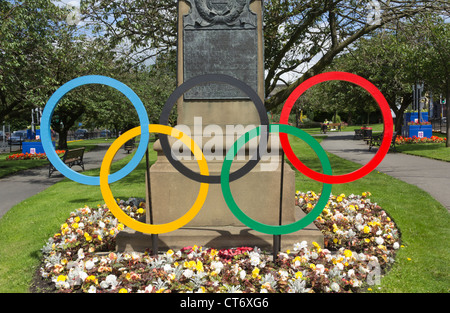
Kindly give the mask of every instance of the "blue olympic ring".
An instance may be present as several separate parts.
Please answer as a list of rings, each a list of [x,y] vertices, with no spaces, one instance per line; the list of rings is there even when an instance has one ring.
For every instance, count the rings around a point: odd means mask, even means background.
[[[77,87],[90,84],[100,84],[109,86],[119,91],[127,97],[132,103],[138,114],[142,130],[139,146],[132,160],[124,167],[120,170],[108,176],[108,182],[113,183],[123,178],[133,171],[138,165],[144,156],[148,147],[149,139],[150,135],[148,125],[150,124],[146,110],[140,98],[136,95],[134,91],[124,84],[114,79],[108,77],[96,75],[90,75],[77,78],[70,81],[63,85],[54,93],[45,106],[41,120],[41,141],[45,152],[49,160],[59,172],[68,178],[79,183],[87,185],[100,185],[100,180],[99,176],[88,176],[80,174],[66,166],[57,154],[52,144],[50,130],[50,123],[53,112],[58,103],[65,94]]]

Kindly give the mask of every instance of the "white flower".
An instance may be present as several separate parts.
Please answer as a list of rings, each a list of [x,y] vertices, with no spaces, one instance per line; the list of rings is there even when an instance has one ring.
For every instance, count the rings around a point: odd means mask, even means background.
[[[301,241],[303,242],[294,244],[294,251],[298,251],[304,249],[308,248],[307,247],[307,241]]]
[[[88,291],[88,293],[96,293],[96,287],[95,286],[91,286]]]
[[[324,265],[323,264],[319,264],[315,266],[317,267],[315,268],[317,273],[321,274],[324,273],[325,269]]]
[[[187,278],[191,278],[193,276],[194,272],[192,270],[188,269],[187,269],[183,271],[183,276],[185,276]]]
[[[260,261],[260,257],[258,253],[254,252],[250,252],[249,254],[250,260],[250,262],[252,266],[256,266],[259,265]]]
[[[239,273],[240,279],[243,280],[245,278],[246,274],[247,273],[243,270],[242,269]]]
[[[223,267],[223,266],[222,262],[218,261],[215,261],[211,262],[211,269],[212,269],[217,273],[219,274]]]
[[[340,288],[339,286],[336,282],[332,282],[334,283],[331,283],[330,288],[335,292],[339,292]]]
[[[382,245],[384,243],[384,239],[381,237],[377,237],[375,240],[375,241],[378,245]]]
[[[165,264],[163,268],[163,270],[167,273],[171,273],[173,269],[170,264]]]
[[[311,258],[314,260],[318,258],[318,254],[316,252],[312,252],[311,254]]]
[[[85,263],[85,269],[87,270],[91,270],[95,265],[93,261],[89,260]]]
[[[397,250],[398,248],[399,250],[399,244],[400,243],[396,242],[393,244],[393,248]]]
[[[280,272],[279,270],[279,274],[282,280],[286,280],[288,278],[288,274],[289,275],[287,271],[283,270],[281,270]]]
[[[78,257],[78,259],[83,259],[85,256],[82,248],[80,248],[77,253]]]
[[[111,274],[106,277],[105,282],[107,282],[110,286],[111,284],[111,288],[115,288],[118,284],[117,277],[115,275]]]
[[[103,221],[100,221],[98,225],[99,227],[103,229],[103,227],[104,229],[106,225],[105,224]]]

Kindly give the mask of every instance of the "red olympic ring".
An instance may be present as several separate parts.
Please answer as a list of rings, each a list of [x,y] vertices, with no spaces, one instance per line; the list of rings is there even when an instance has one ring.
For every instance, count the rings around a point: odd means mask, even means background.
[[[337,80],[351,82],[365,89],[374,99],[378,104],[381,110],[384,122],[384,133],[381,145],[374,157],[365,165],[354,172],[342,175],[328,175],[319,173],[307,167],[297,158],[292,149],[289,142],[288,135],[284,133],[279,134],[281,144],[286,156],[296,169],[308,177],[317,181],[328,184],[341,184],[351,182],[359,179],[368,174],[378,166],[384,158],[388,152],[390,147],[393,134],[393,121],[389,105],[381,92],[369,81],[357,75],[344,72],[327,72],[312,77],[301,84],[291,93],[284,106],[280,118],[280,124],[288,124],[288,118],[293,106],[299,97],[307,90],[317,84],[327,81]]]

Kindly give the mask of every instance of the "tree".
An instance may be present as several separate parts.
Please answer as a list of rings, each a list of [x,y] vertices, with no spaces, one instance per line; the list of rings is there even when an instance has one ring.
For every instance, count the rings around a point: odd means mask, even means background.
[[[445,0],[408,1],[342,0],[308,1],[295,0],[264,0],[265,67],[267,72],[265,83],[265,94],[270,95],[281,82],[286,86],[266,100],[266,108],[270,111],[281,105],[298,85],[307,79],[321,72],[345,49],[384,25],[421,12],[440,12],[448,15],[448,7]],[[177,20],[177,3],[171,0],[153,1],[106,0],[102,1],[89,0],[83,3],[83,13],[87,18],[101,23],[100,27],[114,48],[126,42],[129,46],[128,58],[140,63],[158,54],[162,51],[166,52],[176,50]],[[295,73],[297,77],[294,81],[285,81],[284,76],[290,73]]]
[[[63,84],[79,76],[95,74],[102,75],[113,75],[119,67],[115,59],[115,52],[108,49],[104,39],[100,37],[96,38],[88,37],[86,29],[81,29],[75,25],[70,25],[65,21],[69,10],[55,6],[51,0],[39,0],[37,1],[0,1],[0,10],[2,17],[0,28],[0,112],[2,119],[8,119],[19,118],[28,120],[30,110],[37,107],[43,108],[53,93]],[[67,134],[69,130],[86,110],[88,105],[95,99],[97,94],[95,86],[88,86],[70,92],[63,98],[55,109],[52,124],[53,129],[59,133],[59,148],[67,148]]]

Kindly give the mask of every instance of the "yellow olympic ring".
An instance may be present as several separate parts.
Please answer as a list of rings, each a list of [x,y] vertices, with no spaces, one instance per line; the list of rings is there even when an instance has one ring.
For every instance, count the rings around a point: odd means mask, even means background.
[[[117,205],[108,182],[108,178],[112,161],[118,150],[129,140],[141,134],[141,127],[139,126],[128,131],[115,140],[106,153],[100,169],[100,186],[101,192],[106,204],[111,212],[120,222],[134,230],[144,233],[155,234],[167,233],[178,229],[184,226],[192,220],[198,213],[201,209],[206,199],[209,187],[209,183],[201,183],[198,197],[193,205],[186,214],[174,221],[164,224],[153,225],[140,222],[132,218],[128,215]],[[169,126],[156,124],[149,124],[149,133],[160,133],[174,137],[182,141],[186,146],[190,147],[197,161],[202,175],[209,175],[208,165],[202,151],[199,147],[192,139],[182,132]]]

